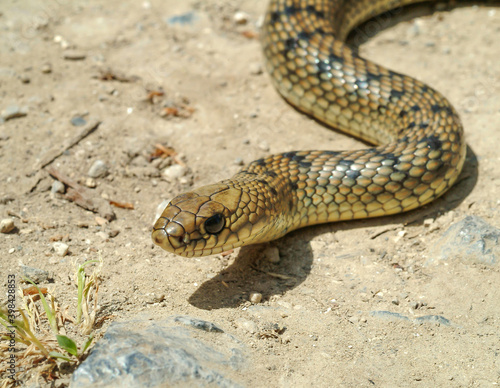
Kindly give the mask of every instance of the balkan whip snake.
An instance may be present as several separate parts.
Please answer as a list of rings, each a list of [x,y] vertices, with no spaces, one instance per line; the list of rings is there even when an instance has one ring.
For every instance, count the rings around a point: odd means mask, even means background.
[[[407,0],[270,0],[262,31],[262,41],[266,66],[276,88],[289,103],[320,121],[376,145],[374,148],[351,151],[298,151],[272,155],[252,162],[230,179],[194,190],[173,199],[156,222],[152,235],[153,241],[166,250],[184,256],[203,256],[222,252],[240,246],[274,240],[297,228],[321,223],[390,215],[414,209],[435,199],[448,190],[456,180],[464,164],[466,149],[462,125],[454,108],[440,93],[414,78],[394,72],[361,57],[344,43],[349,31],[368,19],[391,9],[419,1]]]

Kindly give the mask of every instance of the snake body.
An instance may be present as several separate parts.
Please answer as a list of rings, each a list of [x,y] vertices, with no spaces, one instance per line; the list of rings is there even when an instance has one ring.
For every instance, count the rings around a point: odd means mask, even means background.
[[[374,144],[373,148],[350,151],[301,151],[276,154],[252,162],[230,179],[196,189],[173,199],[156,222],[152,234],[153,241],[166,250],[184,256],[203,256],[222,252],[240,246],[274,240],[295,229],[314,224],[389,215],[412,210],[437,198],[452,186],[461,171],[465,158],[466,148],[462,125],[454,108],[440,93],[416,79],[394,72],[361,57],[344,42],[350,30],[364,21],[388,10],[419,1],[409,0],[270,0],[261,35],[266,67],[277,90],[292,105],[326,124]]]

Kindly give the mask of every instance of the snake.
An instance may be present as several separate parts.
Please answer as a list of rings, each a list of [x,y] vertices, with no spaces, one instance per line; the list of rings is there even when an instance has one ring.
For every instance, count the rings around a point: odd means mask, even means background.
[[[391,10],[422,1],[418,0],[270,0],[260,34],[266,69],[276,89],[293,107],[328,126],[356,137],[370,144],[371,148],[339,151],[325,150],[298,151],[273,154],[249,163],[231,178],[184,193],[171,200],[155,223],[152,232],[152,241],[166,251],[186,257],[196,257],[216,254],[246,245],[273,241],[296,229],[317,224],[392,215],[418,208],[438,198],[454,184],[464,165],[466,150],[463,127],[456,110],[440,92],[412,77],[395,72],[360,56],[346,41],[350,32],[364,22]]]

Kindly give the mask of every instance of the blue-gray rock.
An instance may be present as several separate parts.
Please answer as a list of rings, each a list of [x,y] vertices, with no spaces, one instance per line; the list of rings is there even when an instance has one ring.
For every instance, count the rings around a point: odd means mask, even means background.
[[[433,323],[442,325],[447,326],[451,326],[451,322],[446,318],[442,316],[438,315],[427,315],[425,316],[419,317],[414,319],[415,324],[416,323]]]
[[[407,321],[411,320],[408,317],[398,313],[387,311],[372,311],[371,310],[370,315],[376,318],[383,319],[391,321],[396,321],[400,320]]]
[[[174,318],[174,322],[181,323],[195,328],[198,329],[209,332],[216,332],[223,333],[224,331],[214,324],[210,322],[190,317],[186,316],[178,316]]]
[[[166,23],[172,25],[178,24],[181,25],[192,24],[196,21],[198,17],[196,13],[192,11],[182,14],[173,16],[166,19]]]
[[[27,278],[37,284],[41,283],[45,283],[48,282],[51,277],[48,271],[43,270],[41,269],[23,265],[21,265],[21,275],[26,278]]]
[[[438,241],[431,251],[431,257],[427,262],[428,265],[436,260],[455,260],[457,259],[470,264],[475,263],[491,265],[492,266],[498,263],[500,256],[500,229],[490,225],[481,218],[476,216],[466,216],[464,219],[452,225],[443,235]]]
[[[414,318],[410,318],[402,314],[388,311],[371,311],[370,314],[371,316],[376,318],[381,319],[392,321],[403,321],[410,322],[416,324],[430,323],[442,325],[447,326],[452,326],[452,324],[449,320],[442,316],[438,315],[430,315]]]
[[[147,319],[113,323],[102,338],[96,345],[89,356],[73,374],[70,387],[74,388],[89,387],[139,387],[190,386],[199,387],[210,386],[229,387],[241,387],[234,381],[235,373],[247,363],[241,343],[231,336],[225,333],[215,324],[194,318],[176,316],[155,322]],[[200,339],[203,335],[207,335],[207,341]],[[204,330],[212,333],[203,334]],[[214,334],[218,338],[214,341]]]
[[[70,121],[73,126],[82,126],[86,124],[87,122],[83,117],[79,116],[72,117]]]

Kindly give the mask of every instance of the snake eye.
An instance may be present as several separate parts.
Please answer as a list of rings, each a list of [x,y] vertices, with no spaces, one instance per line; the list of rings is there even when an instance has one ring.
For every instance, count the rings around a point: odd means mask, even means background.
[[[206,220],[204,225],[207,232],[207,233],[211,234],[215,234],[219,233],[223,229],[225,225],[225,221],[223,215],[219,213],[212,216]]]

